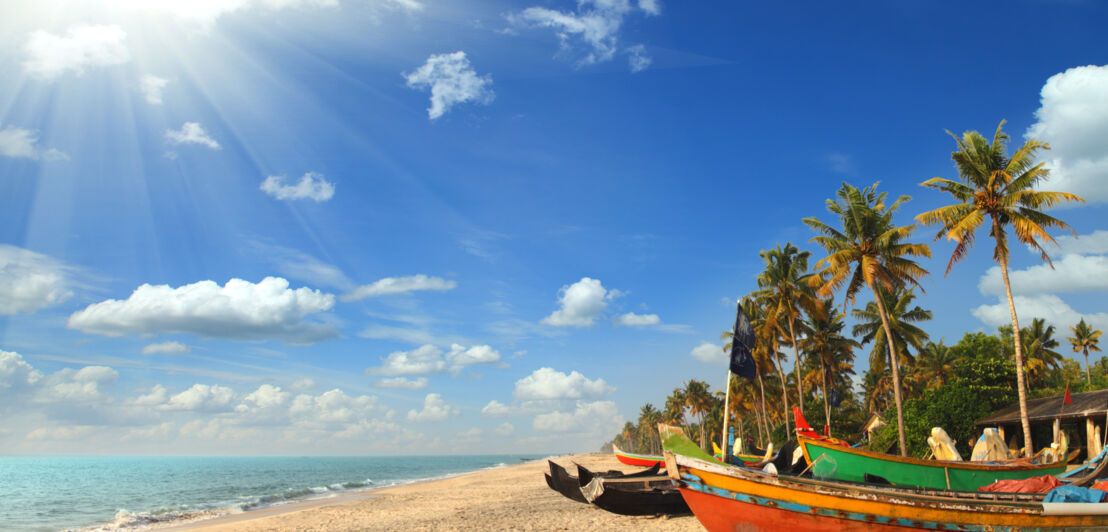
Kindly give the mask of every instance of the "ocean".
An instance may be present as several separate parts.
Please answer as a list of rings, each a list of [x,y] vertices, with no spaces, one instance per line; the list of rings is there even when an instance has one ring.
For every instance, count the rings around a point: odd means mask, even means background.
[[[0,530],[11,532],[73,530],[134,530],[316,498],[321,498],[510,465],[541,457],[516,455],[461,456],[320,457],[316,456],[203,457],[183,456],[157,457],[0,457]]]

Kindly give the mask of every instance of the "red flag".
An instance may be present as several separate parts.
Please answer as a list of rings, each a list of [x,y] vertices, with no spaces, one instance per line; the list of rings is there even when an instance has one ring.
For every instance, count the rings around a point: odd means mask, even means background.
[[[1063,404],[1067,405],[1072,403],[1071,393],[1070,392],[1069,386],[1067,383],[1067,385],[1063,401]]]

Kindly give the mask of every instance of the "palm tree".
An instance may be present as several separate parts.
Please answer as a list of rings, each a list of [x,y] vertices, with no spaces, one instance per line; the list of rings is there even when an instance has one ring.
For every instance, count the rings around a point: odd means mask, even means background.
[[[1091,385],[1091,378],[1089,368],[1088,355],[1089,351],[1101,351],[1097,344],[1103,331],[1091,329],[1082,318],[1077,325],[1069,327],[1074,336],[1068,337],[1074,352],[1083,352],[1085,359],[1087,381],[1087,385]]]
[[[682,388],[675,388],[672,394],[667,397],[663,410],[661,414],[663,422],[669,424],[683,426],[685,425],[685,419],[686,401],[684,392]]]
[[[974,242],[976,230],[988,222],[989,234],[995,241],[993,257],[1000,266],[1013,327],[1018,393],[1025,447],[1028,457],[1034,451],[1026,403],[1024,360],[1019,325],[1011,289],[1008,268],[1010,258],[1007,240],[1007,228],[1011,227],[1018,241],[1039,251],[1042,259],[1052,266],[1050,259],[1041,244],[1055,241],[1046,231],[1050,228],[1069,229],[1068,224],[1039,210],[1066,201],[1085,201],[1075,194],[1035,190],[1035,186],[1050,174],[1043,163],[1034,163],[1038,150],[1049,149],[1049,144],[1030,138],[1010,158],[1007,152],[1008,135],[1001,131],[1005,121],[1001,120],[991,143],[977,131],[966,131],[961,138],[947,131],[956,140],[957,150],[951,154],[959,173],[960,182],[935,176],[920,185],[946,192],[955,198],[957,203],[919,214],[916,219],[923,224],[941,226],[935,238],[945,237],[957,243],[946,268],[947,275],[954,264],[965,256]]]
[[[685,405],[692,414],[698,417],[699,421],[700,442],[701,448],[708,451],[706,435],[706,415],[711,413],[714,402],[707,383],[693,379],[690,379],[686,384],[683,394],[685,399]]]
[[[914,364],[914,357],[908,349],[909,346],[919,352],[928,338],[927,333],[912,324],[931,320],[933,316],[931,312],[918,306],[910,307],[916,296],[913,290],[898,289],[891,292],[878,286],[876,292],[884,306],[898,360],[902,365],[909,366]],[[861,337],[860,343],[864,345],[873,342],[873,350],[870,357],[870,365],[875,364],[875,360],[883,357],[889,349],[879,307],[875,302],[869,302],[864,309],[854,309],[851,316],[859,322],[852,328],[852,335]],[[900,385],[905,385],[901,380]]]
[[[781,382],[785,383],[785,377],[779,359],[779,328],[769,323],[766,318],[765,301],[755,292],[743,298],[742,303],[744,311],[747,315],[755,335],[755,346],[752,351],[756,364],[759,369],[758,374],[762,403],[763,418],[767,435],[771,433],[769,426],[769,416],[765,406],[765,383],[763,377],[763,372],[769,373],[765,368],[772,368],[776,371]],[[788,427],[789,404],[787,394],[787,388],[783,385],[781,389],[782,397],[783,421]],[[732,333],[726,331],[720,338],[730,339]],[[731,344],[727,344],[724,349],[729,352]]]
[[[887,369],[887,360],[880,358],[877,364],[872,364],[863,376],[862,383],[864,395],[864,406],[870,413],[882,413],[888,406],[888,399],[892,391],[892,381]]]
[[[757,395],[751,383],[744,379],[740,378],[730,380],[730,402],[728,406],[728,411],[725,415],[733,414],[736,420],[735,426],[737,427],[737,441],[743,442],[743,414],[752,411],[756,411]]]
[[[1021,332],[1022,345],[1025,359],[1026,382],[1029,392],[1032,379],[1044,372],[1047,368],[1058,369],[1064,359],[1063,355],[1053,350],[1060,344],[1053,336],[1055,327],[1046,325],[1045,320],[1036,317],[1029,328],[1024,328]]]
[[[786,243],[785,247],[761,251],[760,255],[766,264],[766,269],[756,278],[760,290],[755,295],[764,302],[766,323],[771,327],[787,328],[788,336],[787,343],[794,347],[796,372],[799,376],[802,356],[798,343],[796,322],[800,317],[801,309],[812,311],[817,308],[819,303],[814,293],[814,287],[819,280],[814,274],[808,272],[808,260],[811,252],[801,251],[790,243]],[[797,382],[798,402],[803,411],[803,394],[799,378]]]
[[[819,366],[805,376],[805,380],[820,380],[822,384],[826,424],[831,425],[830,407],[828,398],[829,388],[829,380],[833,383],[837,377],[853,373],[854,348],[859,347],[859,343],[840,334],[845,326],[843,319],[845,315],[835,310],[833,299],[823,299],[821,312],[812,315],[809,334],[800,343],[810,355],[815,355],[819,362]]]
[[[844,305],[852,305],[860,289],[865,285],[874,295],[887,339],[894,339],[882,298],[875,296],[879,286],[889,291],[909,284],[919,287],[918,279],[929,273],[909,257],[930,256],[929,245],[904,242],[914,230],[914,225],[894,227],[892,218],[899,206],[911,198],[903,195],[891,204],[885,204],[886,193],[877,193],[877,184],[860,190],[844,182],[837,194],[840,201],[827,200],[827,209],[839,217],[841,228],[835,228],[813,217],[803,219],[804,223],[820,234],[812,239],[824,247],[829,255],[817,263],[817,268],[825,266],[826,280],[818,292],[821,297],[829,296],[834,290],[845,287]],[[898,363],[893,342],[889,342],[890,368],[892,372],[894,397],[897,407],[900,454],[906,457],[907,451]]]
[[[652,454],[658,454],[661,452],[660,447],[660,438],[656,427],[661,418],[661,414],[650,402],[641,407],[638,420],[639,436],[648,452]]]
[[[960,361],[944,343],[941,339],[938,344],[928,341],[918,352],[916,368],[916,378],[925,389],[931,389],[943,386],[954,376],[954,366]]]

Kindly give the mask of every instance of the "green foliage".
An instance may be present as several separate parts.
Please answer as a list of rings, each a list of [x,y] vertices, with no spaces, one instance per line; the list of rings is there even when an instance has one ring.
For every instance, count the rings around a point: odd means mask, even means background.
[[[996,359],[1004,361],[1008,360],[1006,344],[1002,339],[995,336],[979,332],[975,333],[965,333],[962,339],[956,344],[950,348],[953,357],[961,360],[988,359]]]

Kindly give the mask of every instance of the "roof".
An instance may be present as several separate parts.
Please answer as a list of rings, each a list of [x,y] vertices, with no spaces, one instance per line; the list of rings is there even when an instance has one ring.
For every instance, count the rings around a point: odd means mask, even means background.
[[[1072,404],[1064,405],[1062,395],[1029,400],[1027,402],[1028,417],[1031,423],[1060,419],[1064,420],[1083,419],[1090,417],[1105,415],[1108,410],[1108,389],[1071,394]],[[977,426],[1007,425],[1020,423],[1020,414],[1019,403],[1015,402],[976,423]]]

